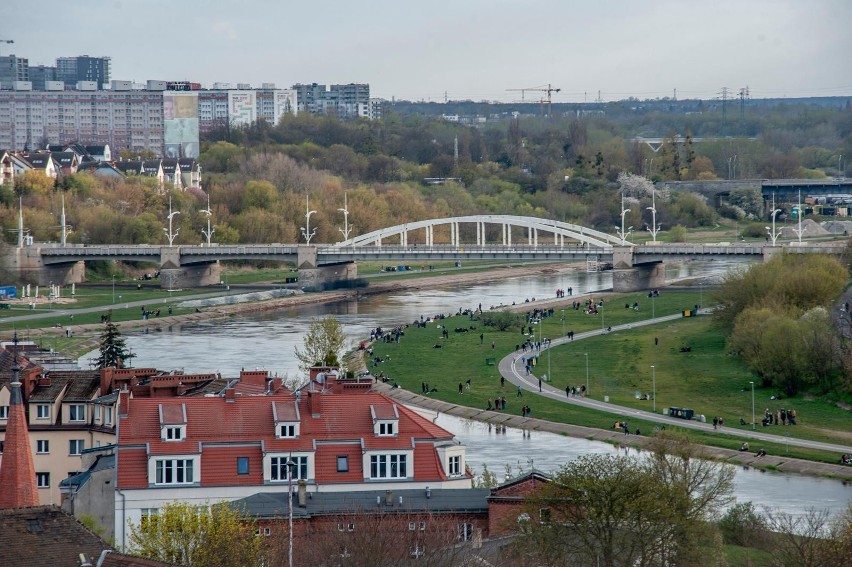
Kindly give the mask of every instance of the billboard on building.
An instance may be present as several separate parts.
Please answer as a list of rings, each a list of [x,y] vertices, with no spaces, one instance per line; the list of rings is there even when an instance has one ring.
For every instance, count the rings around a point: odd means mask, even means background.
[[[164,156],[170,158],[197,158],[199,154],[199,129],[198,106],[198,93],[190,91],[165,91],[163,95],[163,106]]]
[[[228,91],[228,117],[231,125],[236,126],[249,125],[255,122],[257,118],[256,100],[255,91]]]

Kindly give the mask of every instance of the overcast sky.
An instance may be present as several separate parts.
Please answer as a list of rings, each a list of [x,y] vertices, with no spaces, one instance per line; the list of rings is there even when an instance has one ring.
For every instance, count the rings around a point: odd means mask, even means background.
[[[214,82],[274,83],[281,88],[300,83],[370,83],[372,96],[413,100],[520,100],[521,93],[507,90],[551,85],[562,92],[553,95],[554,103],[601,99],[670,97],[676,88],[678,98],[713,98],[726,86],[735,91],[748,86],[753,98],[852,95],[852,0],[429,0],[242,0],[87,0],[80,2],[48,0],[35,3],[7,2],[0,18],[0,39],[13,39],[14,45],[0,44],[0,53],[29,58],[30,65],[53,65],[57,56],[111,56],[112,78],[143,82],[148,79],[189,80],[209,86]],[[525,99],[539,100],[542,92],[526,92]]]

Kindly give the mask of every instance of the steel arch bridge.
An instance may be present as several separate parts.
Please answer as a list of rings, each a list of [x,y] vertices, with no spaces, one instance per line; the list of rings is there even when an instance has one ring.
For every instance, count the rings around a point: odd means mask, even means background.
[[[613,246],[632,245],[629,241],[586,227],[553,220],[511,215],[473,215],[417,221],[380,229],[337,243],[333,247],[363,247],[370,246],[381,247],[383,240],[398,237],[400,246],[408,246],[408,234],[412,231],[425,230],[425,246],[434,246],[434,227],[448,225],[450,230],[450,246],[462,246],[460,224],[475,224],[476,245],[483,247],[486,243],[486,225],[500,225],[502,234],[502,246],[513,246],[512,228],[516,227],[526,230],[526,244],[535,247],[539,244],[539,231],[553,235],[553,246],[563,246],[566,238],[580,242],[587,246],[608,249]]]

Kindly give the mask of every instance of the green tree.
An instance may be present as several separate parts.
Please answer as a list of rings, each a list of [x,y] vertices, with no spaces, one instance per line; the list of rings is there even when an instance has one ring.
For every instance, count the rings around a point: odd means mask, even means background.
[[[671,242],[686,242],[687,229],[679,224],[674,226],[668,231]]]
[[[145,517],[138,523],[131,523],[129,538],[132,553],[150,559],[188,567],[241,567],[261,564],[263,557],[263,540],[256,533],[256,523],[226,505],[221,504],[210,507],[202,507],[180,502],[171,502],[162,506],[157,514]]]
[[[303,347],[294,349],[296,358],[299,362],[299,368],[305,372],[311,367],[317,365],[338,366],[345,344],[345,336],[339,321],[335,316],[331,315],[322,318],[313,318],[303,341]]]
[[[110,367],[123,368],[134,356],[126,346],[125,341],[118,329],[117,325],[110,320],[107,320],[100,338],[99,354],[96,364],[97,369]]]

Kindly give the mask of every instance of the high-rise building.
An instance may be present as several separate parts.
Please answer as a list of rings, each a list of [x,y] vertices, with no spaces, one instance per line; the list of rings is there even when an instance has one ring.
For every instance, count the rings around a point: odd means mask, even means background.
[[[0,88],[7,89],[11,89],[16,81],[29,81],[29,68],[28,59],[18,57],[15,55],[9,55],[7,56],[0,56]]]
[[[38,65],[38,66],[29,66],[29,80],[32,84],[33,90],[54,90],[52,89],[48,89],[48,83],[57,81],[57,68],[53,66]]]
[[[57,58],[56,63],[57,75],[56,80],[64,81],[67,84],[73,85],[80,81],[91,81],[97,83],[99,89],[110,81],[110,57],[91,57],[87,55],[73,57],[65,57]]]
[[[357,84],[356,83],[332,85],[328,89],[325,85],[313,83],[311,84],[296,84],[291,88],[297,93],[297,103],[299,111],[308,112],[317,115],[334,115],[344,118],[354,118],[358,117],[371,118],[370,105],[370,94],[369,84]]]

